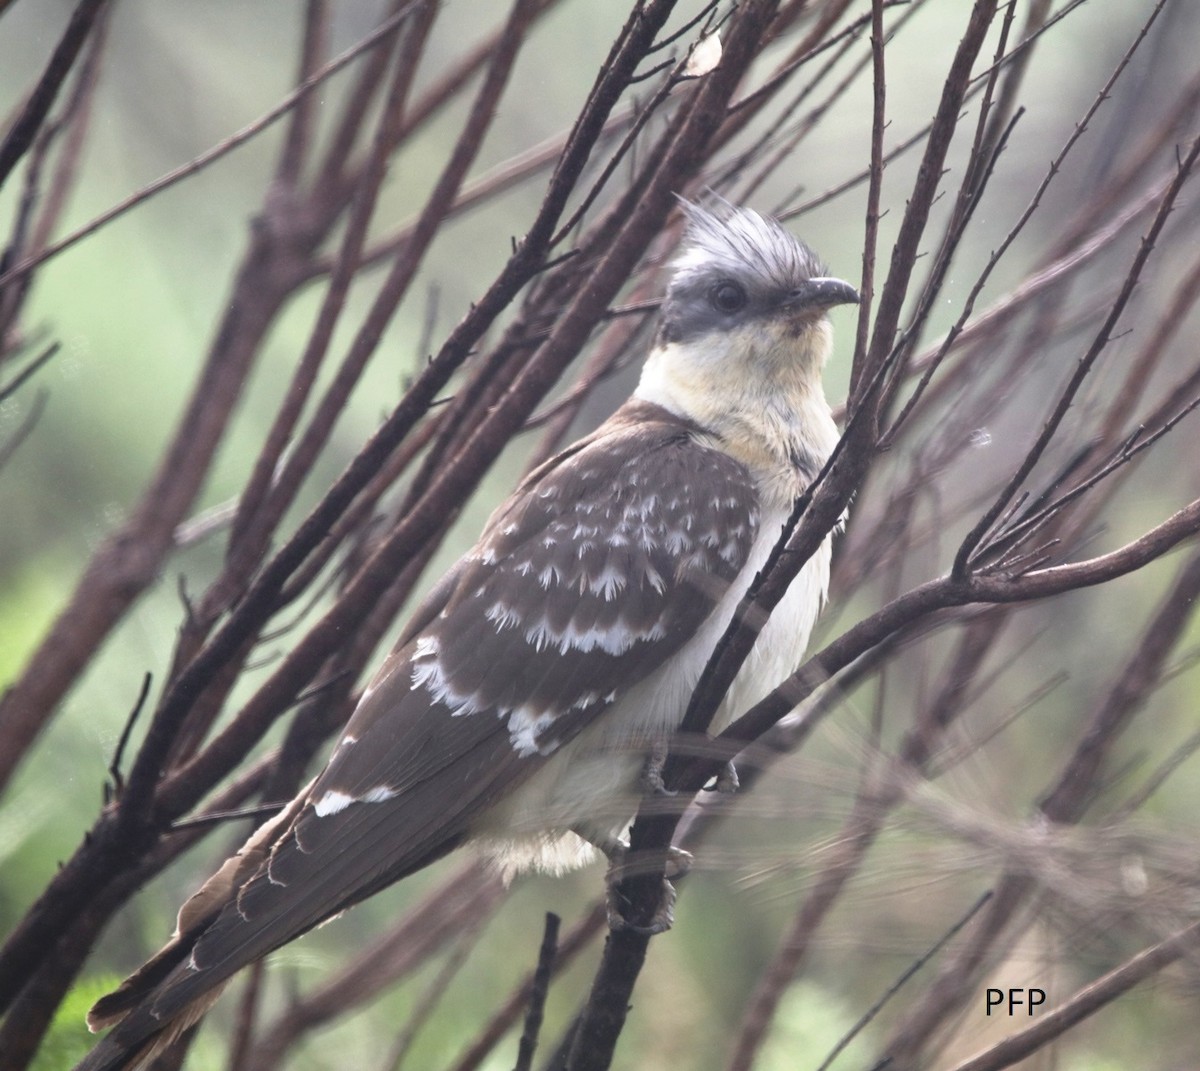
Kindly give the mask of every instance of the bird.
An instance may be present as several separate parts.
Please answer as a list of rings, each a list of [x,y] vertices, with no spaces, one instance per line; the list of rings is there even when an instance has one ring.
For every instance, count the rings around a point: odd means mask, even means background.
[[[323,770],[184,903],[169,943],[88,1013],[92,1031],[113,1026],[76,1071],[116,1071],[141,1066],[202,1017],[235,972],[469,841],[510,873],[530,868],[559,872],[587,861],[596,848],[618,858],[653,755],[662,753],[736,608],[778,539],[798,497],[813,483],[839,438],[821,380],[833,344],[829,309],[860,301],[853,285],[828,275],[814,251],[773,219],[713,195],[697,203],[679,199],[686,225],[661,306],[657,330],[635,391],[601,426],[532,470],[490,517],[478,541],[433,587],[364,691]],[[716,715],[715,730],[781,683],[800,663],[829,586],[831,535],[800,571],[764,625]]]

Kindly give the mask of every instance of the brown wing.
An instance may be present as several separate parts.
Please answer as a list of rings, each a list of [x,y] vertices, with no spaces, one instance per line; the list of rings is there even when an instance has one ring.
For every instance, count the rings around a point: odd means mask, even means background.
[[[757,499],[746,469],[725,454],[697,443],[692,426],[647,403],[631,402],[595,433],[533,473],[491,520],[475,549],[439,584],[403,641],[370,684],[326,769],[314,783],[298,815],[272,846],[268,861],[196,939],[189,958],[122,1027],[134,1030],[133,1017],[162,1024],[231,973],[456,846],[476,817],[517,786],[624,691],[656,669],[692,636],[746,561],[757,529]]]

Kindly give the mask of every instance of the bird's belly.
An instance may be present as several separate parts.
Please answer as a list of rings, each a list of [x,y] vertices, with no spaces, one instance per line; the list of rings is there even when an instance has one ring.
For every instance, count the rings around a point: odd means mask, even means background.
[[[508,873],[535,867],[555,872],[569,869],[591,859],[591,850],[568,830],[580,827],[598,835],[617,835],[629,824],[643,791],[642,776],[650,748],[677,729],[701,674],[751,580],[769,552],[771,543],[760,539],[764,544],[694,636],[666,664],[634,687],[548,760],[524,785],[482,816],[473,833]],[[827,588],[831,548],[828,539],[802,570],[767,621],[713,721],[714,733],[768,694],[799,665]]]

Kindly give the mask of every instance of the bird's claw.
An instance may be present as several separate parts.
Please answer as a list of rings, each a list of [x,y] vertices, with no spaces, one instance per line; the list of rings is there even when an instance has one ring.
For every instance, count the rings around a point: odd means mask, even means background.
[[[725,795],[735,794],[740,788],[740,782],[734,762],[730,760],[725,763],[709,782],[702,787],[705,792],[715,792]]]
[[[714,790],[724,795],[733,795],[740,789],[740,782],[734,762],[730,760],[725,763],[715,778]]]
[[[617,932],[625,931],[647,937],[654,936],[665,932],[673,926],[674,920],[673,910],[677,895],[674,885],[664,877],[659,905],[649,923],[643,925],[630,922],[623,913],[616,882],[611,880],[607,881],[606,898],[605,902],[607,921],[610,931]]]
[[[665,875],[659,905],[648,924],[637,924],[628,920],[624,913],[618,887],[624,875],[629,845],[613,837],[612,842],[600,848],[609,859],[610,865],[606,878],[606,914],[610,931],[626,931],[649,937],[665,932],[672,927],[674,920],[673,910],[677,894],[671,879],[685,875],[691,867],[693,855],[685,850],[672,846],[666,852]]]
[[[678,795],[676,791],[668,790],[662,776],[663,769],[666,761],[668,749],[665,741],[656,741],[651,748],[642,771],[641,780],[642,789],[645,794],[671,797]]]
[[[667,849],[667,858],[665,871],[668,878],[677,878],[682,877],[690,871],[694,858],[693,854],[679,847],[672,846]]]

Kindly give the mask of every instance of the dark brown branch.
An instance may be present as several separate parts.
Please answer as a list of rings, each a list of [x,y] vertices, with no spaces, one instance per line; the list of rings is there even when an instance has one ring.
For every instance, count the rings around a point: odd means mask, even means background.
[[[842,635],[715,739],[714,757],[692,759],[677,783],[691,794],[719,771],[727,742],[733,751],[759,737],[814,691],[816,687],[884,641],[939,610],[974,602],[1006,603],[1044,597],[1106,581],[1140,568],[1200,531],[1200,500],[1195,501],[1138,539],[1111,553],[1088,561],[1045,569],[1016,578],[946,576],[910,591]],[[648,938],[638,932],[610,933],[601,969],[594,984],[592,1000],[600,1004],[600,1014],[591,1013],[595,1032],[619,1030],[630,990],[644,960]],[[657,838],[665,832],[667,841],[678,820],[674,815],[650,812],[639,816],[630,839],[633,851],[659,851]],[[662,880],[664,863],[647,867],[647,874],[622,882],[627,901],[641,909],[650,903],[652,915]]]
[[[90,117],[113,9],[105,5],[93,25],[87,50],[80,64],[73,88],[65,104],[54,119],[45,123],[35,139],[26,170],[18,216],[0,264],[0,269],[30,253],[35,253],[43,248],[63,214],[68,194],[82,175],[79,165]],[[26,300],[32,290],[32,278],[27,276],[0,288],[0,350],[13,334]],[[47,184],[42,180],[54,147],[61,139],[61,144]]]
[[[62,35],[42,75],[19,115],[0,144],[0,187],[36,138],[90,33],[109,0],[79,0]],[[0,287],[8,280],[8,273],[0,280]]]
[[[385,1071],[399,1071],[421,1029],[437,1008],[450,984],[467,961],[476,944],[489,917],[480,915],[476,920],[469,921],[438,969],[436,977],[426,987],[410,1013],[384,1065]]]
[[[531,1071],[533,1059],[538,1042],[544,1015],[544,1008],[557,951],[557,945],[560,917],[547,911],[545,918],[544,931],[534,975],[524,1027],[520,1041],[514,1071]]]
[[[199,841],[206,831],[195,829],[162,839],[139,865],[129,868],[103,889],[97,888],[93,896],[64,932],[49,935],[39,949],[38,959],[0,1027],[0,1053],[4,1054],[6,1066],[21,1067],[24,1063],[19,1054],[32,1054],[50,1025],[55,1011],[107,922],[139,888]],[[213,802],[219,808],[235,807],[260,787],[272,760],[269,756],[242,775]]]
[[[818,482],[799,499],[778,546],[752,584],[702,676],[680,728],[685,733],[705,732],[721,701],[756,640],[761,623],[775,607],[798,572],[840,520],[848,502],[865,477],[876,437],[874,408],[881,402],[880,390],[887,367],[883,355],[864,366],[873,369],[870,380],[858,384],[857,400],[842,440]],[[976,7],[953,64],[908,209],[886,287],[905,289],[919,238],[937,187],[936,181],[950,141],[975,54],[980,47],[990,18],[982,18],[980,10],[991,5],[981,4]],[[909,258],[909,270],[899,271],[895,263],[900,256]],[[872,346],[878,348],[881,322],[877,316]],[[893,302],[896,318],[900,308]]]
[[[1185,350],[1200,271],[1187,241],[1197,212],[1168,223],[1141,275],[1143,296],[1116,365],[1097,364],[1046,452],[986,535],[987,554],[972,556],[961,582],[950,574],[924,593],[913,585],[946,572],[958,536],[982,515],[1024,456],[1019,431],[1065,352],[1072,361],[1111,311],[1136,248],[1135,224],[1145,229],[1179,176],[1159,174],[1176,140],[1187,135],[1200,81],[1187,71],[1178,86],[1163,43],[1190,15],[1177,4],[1162,17],[1143,92],[1112,84],[1121,119],[1082,178],[1065,172],[1054,180],[1073,198],[1062,220],[1043,202],[1024,235],[1035,233],[1046,249],[1026,275],[1019,242],[1005,243],[1005,284],[1012,288],[979,316],[973,309],[984,280],[999,280],[987,256],[1004,236],[994,214],[970,211],[1021,101],[1020,83],[1043,58],[1035,47],[1081,0],[1050,8],[1034,0],[1022,43],[1002,43],[983,71],[969,72],[943,168],[949,177],[919,187],[930,199],[921,237],[902,252],[912,262],[883,360],[857,380],[847,442],[814,491],[797,506],[793,535],[772,560],[782,564],[768,584],[783,588],[851,494],[847,536],[835,544],[832,610],[822,620],[820,654],[768,701],[758,720],[719,740],[699,735],[673,745],[672,775],[684,788],[667,815],[646,804],[634,844],[652,869],[673,828],[682,845],[724,818],[761,818],[759,804],[690,792],[721,758],[737,755],[747,786],[776,752],[804,746],[813,730],[838,709],[837,734],[858,734],[861,720],[844,704],[866,703],[864,737],[856,739],[862,811],[897,798],[938,832],[999,858],[996,896],[945,959],[928,994],[909,995],[895,1016],[914,1042],[892,1054],[905,1066],[920,1067],[943,1045],[963,993],[1023,934],[1032,903],[1041,892],[1059,913],[1095,908],[1110,935],[1137,929],[1144,944],[1187,922],[1174,907],[1194,890],[1194,867],[1174,845],[1183,838],[1124,827],[1144,794],[1127,795],[1114,744],[1127,747],[1169,670],[1152,670],[1145,643],[1167,651],[1156,617],[1138,636],[1129,602],[1116,587],[1095,618],[1105,622],[1104,656],[1128,638],[1130,662],[1110,683],[1078,678],[1125,712],[1083,711],[1064,730],[1079,735],[1060,775],[1038,786],[1047,811],[1069,816],[1049,826],[1054,863],[1034,843],[1047,819],[1009,824],[941,794],[958,786],[930,783],[990,745],[1020,712],[1002,691],[1019,677],[1029,641],[1046,651],[1057,606],[1020,615],[1037,621],[992,648],[969,688],[948,688],[961,668],[946,627],[991,632],[1024,597],[1057,596],[1149,563],[1194,531],[1200,517],[1175,518],[1109,555],[1081,561],[1100,532],[1128,538],[1129,519],[1145,515],[1150,490],[1193,499],[1200,490],[1165,434],[1200,393],[1200,371]],[[311,425],[316,463],[310,469],[278,443],[301,437],[305,424],[290,418],[259,460],[260,479],[244,491],[231,568],[185,610],[172,664],[154,673],[163,682],[157,727],[142,755],[140,801],[123,815],[109,807],[45,893],[0,958],[0,998],[20,990],[0,1030],[27,1057],[111,913],[92,910],[112,898],[114,911],[181,841],[221,818],[220,800],[206,796],[236,772],[268,729],[285,737],[270,768],[256,763],[258,799],[284,798],[310,777],[312,760],[355,703],[355,684],[415,590],[423,567],[503,451],[505,464],[523,465],[521,433],[545,420],[551,450],[584,397],[643,350],[630,321],[606,326],[612,298],[603,309],[588,294],[594,278],[624,301],[640,288],[659,291],[659,267],[678,238],[675,221],[663,225],[672,184],[680,193],[714,177],[764,192],[810,182],[848,190],[855,180],[838,181],[861,167],[869,230],[880,230],[883,203],[898,217],[907,194],[884,151],[888,118],[895,129],[919,129],[912,142],[927,150],[933,128],[900,111],[904,96],[884,95],[884,79],[909,61],[888,31],[908,22],[921,0],[885,17],[892,4],[862,5],[848,24],[849,0],[787,0],[760,38],[751,80],[744,71],[725,67],[654,97],[663,107],[651,121],[644,95],[654,91],[637,84],[664,54],[661,27],[646,41],[644,21],[668,8],[640,6],[626,25],[572,134],[536,146],[477,179],[462,178],[435,234],[448,234],[447,221],[470,204],[501,210],[500,192],[530,179],[527,196],[565,149],[547,198],[492,287],[463,274],[467,292],[482,295],[440,348],[428,316],[420,354],[406,354],[397,373],[406,394],[379,433],[333,485],[333,496],[322,499],[328,463],[346,445]],[[407,257],[417,224],[392,229],[376,221],[367,240],[348,240],[366,209],[387,142],[389,160],[444,145],[447,154],[497,58],[503,30],[481,32],[479,45],[429,62],[442,39],[416,31],[414,14],[386,34],[345,84],[306,96],[293,109],[281,139],[271,192],[188,412],[194,450],[180,436],[163,456],[183,465],[169,491],[211,485],[211,458],[229,442],[214,422],[246,395],[254,354],[284,306],[320,272],[333,292],[352,276],[370,302],[382,278],[366,279],[367,269]],[[70,626],[56,662],[46,645],[40,667],[61,672],[31,675],[21,686],[68,688],[136,597],[173,569],[168,558],[201,529],[185,523],[196,503],[164,502],[178,518],[147,514],[103,549],[62,619]],[[26,256],[52,235],[56,193],[87,177],[88,157],[60,142],[59,130],[78,143],[85,128],[87,65],[76,62],[75,92],[84,101],[43,126],[24,171],[30,204],[18,211],[7,264]],[[1151,892],[1137,901],[1087,866],[1088,837],[1070,818],[1121,796],[1117,808],[1104,815],[1104,834],[1129,840],[1146,863]],[[327,0],[309,0],[292,77],[302,85],[328,55],[328,37],[339,25]],[[966,311],[948,338],[914,358],[924,314],[945,278],[945,295],[972,290]],[[396,1044],[404,1048],[471,943],[455,939],[450,955],[419,948],[415,962],[435,981]],[[910,403],[900,433],[879,449],[879,391],[903,391]],[[714,112],[715,133],[688,128],[698,98],[716,79],[739,84]],[[842,95],[875,63],[878,105],[873,129]],[[497,1009],[471,1059],[492,1050],[527,1002],[509,1000]],[[1004,161],[1019,182],[1040,132],[1022,124]],[[806,780],[803,812],[838,805],[855,770],[833,788]],[[264,1039],[252,988],[237,1046],[239,1064]],[[298,380],[279,384],[279,402],[313,415],[318,388]],[[9,290],[8,341],[23,347],[22,301],[35,275]],[[1153,733],[1137,746],[1150,749],[1146,793],[1172,768]],[[817,923],[834,907],[852,910],[849,890],[830,879],[827,906],[806,905]],[[380,987],[359,986],[322,1023],[360,1009]],[[395,57],[429,90],[396,94]],[[913,726],[892,766],[886,760],[904,711],[913,710]],[[847,148],[823,160],[806,154],[830,132]],[[481,239],[498,243],[527,224],[487,223]],[[294,502],[313,491],[320,500],[297,528]],[[842,265],[847,246],[819,236],[817,245]],[[985,269],[974,289],[959,266],[975,258]],[[9,699],[1,725],[35,708]],[[860,321],[861,359],[874,345],[866,315]],[[1035,679],[1056,681],[1071,671],[1066,659]],[[442,314],[453,316],[460,294],[447,287]],[[612,162],[625,154],[629,175],[622,189]],[[1070,915],[1068,925],[1091,932],[1094,916]],[[580,201],[590,204],[586,224],[571,227]],[[743,606],[743,614],[764,616],[769,599]],[[175,1070],[188,1058],[178,1047],[162,1066]],[[657,897],[657,874],[645,883],[645,904]],[[860,855],[863,874],[886,844]],[[405,100],[399,127],[386,101]],[[1175,582],[1155,565],[1146,582]],[[807,694],[802,711],[771,722]],[[570,1039],[555,1052],[560,1069],[568,1059]],[[958,709],[974,708],[967,724],[954,721]],[[571,237],[564,261],[552,243]],[[229,377],[215,379],[218,361],[228,361]],[[736,7],[720,27],[737,31]],[[793,972],[776,972],[777,995]],[[1182,593],[1175,598],[1179,620],[1187,620]],[[906,782],[899,767],[910,764],[918,773]],[[533,0],[539,16],[554,0]],[[48,699],[44,717],[64,708]]]
[[[0,446],[0,471],[6,466],[21,446],[30,436],[44,413],[49,397],[48,391],[39,390],[34,396],[21,422]]]
[[[0,403],[12,396],[42,368],[57,355],[61,347],[61,343],[55,342],[48,346],[36,357],[31,361],[7,383],[0,386]]]
[[[996,10],[996,4],[990,0],[977,0],[950,67],[914,184],[898,234],[867,350],[856,350],[850,405],[851,409],[863,403],[863,390],[868,378],[883,366],[893,348],[903,306],[931,208],[937,193],[950,145],[970,80],[970,74]]]
[[[105,784],[105,803],[121,796],[124,786],[124,779],[121,769],[124,754],[133,728],[147,700],[153,677],[148,671],[144,676],[138,696],[127,718],[116,745],[108,770],[111,781]]]
[[[534,972],[530,972],[496,1011],[464,1053],[452,1066],[452,1071],[476,1071],[517,1021],[531,999],[534,983]],[[605,911],[602,904],[596,904],[571,930],[558,944],[553,970],[555,975],[561,973],[591,942],[602,930],[605,924]]]
[[[308,158],[317,113],[316,100],[312,95],[306,94],[296,103],[287,127],[283,149],[280,154],[276,173],[278,181],[287,188],[294,189],[298,186],[304,162]],[[327,55],[330,32],[329,0],[307,0],[297,76],[297,85],[302,85],[315,75],[321,66],[322,58]]]
[[[234,403],[257,356],[259,344],[285,298],[298,281],[297,257],[302,247],[295,234],[276,217],[274,228],[257,228],[232,289],[233,293],[186,411],[156,473],[128,520],[96,550],[70,601],[18,679],[0,701],[4,727],[3,745],[0,749],[0,789],[4,785],[58,703],[133,600],[154,579],[164,557],[171,550],[174,531],[196,496],[235,408]],[[359,53],[353,49],[320,72],[324,77]],[[279,117],[300,98],[295,93],[272,116]],[[244,635],[228,654],[244,649]],[[317,82],[301,87],[310,92]]]
[[[866,352],[875,294],[875,282],[880,212],[880,201],[885,165],[883,150],[884,133],[887,126],[886,97],[886,66],[882,0],[873,0],[871,16],[872,98],[872,121],[866,209],[865,213],[859,311],[856,326],[855,355]],[[852,368],[852,377],[861,375],[857,361]],[[856,384],[852,378],[851,393]]]
[[[1200,532],[1200,498],[1133,541],[1108,554],[1088,560],[1041,569],[1016,577],[995,576],[945,577],[916,587],[841,635],[797,671],[791,678],[721,733],[717,741],[749,742],[775,723],[823,682],[892,634],[937,611],[974,602],[1004,604],[1044,598],[1085,587],[1101,584],[1142,568]],[[698,772],[688,779],[693,784],[700,776]]]

